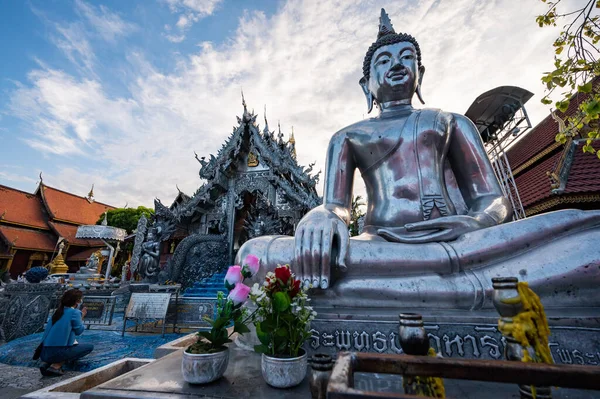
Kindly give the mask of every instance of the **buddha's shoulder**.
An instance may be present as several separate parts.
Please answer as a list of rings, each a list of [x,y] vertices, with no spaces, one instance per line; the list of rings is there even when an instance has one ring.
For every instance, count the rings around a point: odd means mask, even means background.
[[[419,118],[422,123],[425,120],[429,120],[434,123],[447,127],[454,125],[464,126],[465,125],[473,125],[473,122],[466,117],[465,115],[457,113],[444,111],[440,109],[428,108],[423,109],[419,110]]]

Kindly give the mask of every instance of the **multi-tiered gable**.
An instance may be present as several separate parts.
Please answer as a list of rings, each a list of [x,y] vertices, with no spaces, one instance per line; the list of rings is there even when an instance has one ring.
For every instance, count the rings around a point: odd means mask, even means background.
[[[295,139],[293,135],[286,141],[279,125],[277,132],[270,130],[265,115],[265,124],[262,131],[256,121],[257,115],[253,112],[249,112],[244,100],[242,117],[237,117],[237,124],[216,155],[195,157],[201,165],[199,175],[206,181],[191,197],[180,192],[170,207],[163,206],[158,200],[155,204],[158,223],[176,225],[169,241],[175,240],[175,245],[184,235],[199,234],[215,234],[227,236],[230,255],[247,239],[266,234],[292,234],[297,223],[305,213],[322,202],[316,190],[320,172],[311,176],[313,164],[306,168],[299,165],[296,159]]]

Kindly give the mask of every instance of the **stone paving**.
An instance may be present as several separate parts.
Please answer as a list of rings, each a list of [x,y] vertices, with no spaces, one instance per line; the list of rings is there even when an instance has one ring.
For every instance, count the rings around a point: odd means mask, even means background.
[[[43,377],[38,368],[31,367],[13,366],[4,364],[0,364],[0,398],[5,399],[15,399],[27,393],[35,391],[58,382],[65,379],[71,378],[82,373],[75,371],[66,371],[64,375],[60,377]]]

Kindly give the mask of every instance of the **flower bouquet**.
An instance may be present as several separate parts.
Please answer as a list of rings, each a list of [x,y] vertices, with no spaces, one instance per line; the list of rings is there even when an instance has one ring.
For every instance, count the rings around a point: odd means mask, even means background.
[[[303,380],[306,374],[307,359],[306,352],[302,347],[304,343],[310,336],[310,322],[316,317],[316,312],[308,304],[310,300],[300,282],[290,270],[289,265],[280,265],[272,272],[267,273],[265,281],[262,286],[255,284],[250,294],[251,299],[257,307],[254,319],[254,323],[260,344],[254,347],[255,351],[262,354],[261,364],[263,376],[268,384],[280,388],[295,386]]]
[[[259,270],[259,259],[249,254],[244,261],[242,266],[235,265],[228,268],[225,278],[225,286],[229,292],[227,297],[220,291],[217,296],[217,310],[215,319],[207,317],[203,319],[211,325],[210,331],[199,331],[197,341],[185,350],[182,363],[182,372],[185,381],[198,384],[211,382],[221,377],[226,370],[229,358],[229,351],[225,344],[233,341],[230,338],[233,333],[241,334],[250,332],[246,324],[251,318],[242,306],[248,298],[251,289],[244,283],[245,279],[252,277]],[[233,330],[229,333],[227,328],[233,324]]]

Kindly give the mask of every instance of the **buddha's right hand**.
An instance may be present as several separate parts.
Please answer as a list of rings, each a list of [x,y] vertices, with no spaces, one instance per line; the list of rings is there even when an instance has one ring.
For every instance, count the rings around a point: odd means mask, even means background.
[[[344,221],[333,212],[321,206],[310,211],[298,224],[295,235],[295,263],[292,268],[305,286],[310,285],[324,289],[328,288],[331,280],[331,265],[335,263],[342,268],[346,268],[345,261],[349,243],[348,227]],[[337,259],[333,259],[334,244],[339,244],[339,251],[337,251]]]

